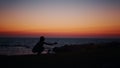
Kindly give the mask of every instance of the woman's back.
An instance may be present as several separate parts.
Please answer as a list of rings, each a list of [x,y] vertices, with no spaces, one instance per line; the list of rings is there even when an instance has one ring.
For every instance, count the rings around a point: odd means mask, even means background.
[[[40,52],[44,50],[43,43],[44,45],[44,41],[40,41],[33,47],[32,52],[36,53],[34,52]]]

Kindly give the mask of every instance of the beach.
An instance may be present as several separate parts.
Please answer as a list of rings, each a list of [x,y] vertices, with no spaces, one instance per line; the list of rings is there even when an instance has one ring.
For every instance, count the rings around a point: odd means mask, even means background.
[[[111,42],[107,43],[95,44],[92,43],[80,45],[66,45],[62,47],[56,48],[55,49],[56,54],[46,54],[36,55],[32,54],[24,55],[13,55],[9,56],[3,55],[0,56],[0,62],[1,66],[0,67],[4,67],[7,68],[5,67],[13,68],[13,67],[17,68],[21,67],[19,68],[25,68],[25,67],[29,68],[33,67],[31,68],[49,68],[47,67],[52,68],[119,68],[120,66],[120,43],[118,42]]]

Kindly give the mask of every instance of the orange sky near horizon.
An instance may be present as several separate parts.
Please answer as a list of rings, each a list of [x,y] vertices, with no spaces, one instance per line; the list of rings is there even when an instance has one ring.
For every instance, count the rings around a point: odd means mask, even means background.
[[[120,37],[120,9],[116,7],[108,6],[97,6],[97,8],[94,4],[94,6],[84,5],[73,4],[73,6],[71,3],[66,5],[66,4],[62,6],[60,4],[58,5],[54,5],[50,3],[51,4],[43,4],[42,6],[38,5],[36,5],[41,7],[27,7],[20,6],[9,8],[1,9],[0,14],[0,36],[24,36],[37,37],[42,35],[50,37],[117,37],[115,36]]]

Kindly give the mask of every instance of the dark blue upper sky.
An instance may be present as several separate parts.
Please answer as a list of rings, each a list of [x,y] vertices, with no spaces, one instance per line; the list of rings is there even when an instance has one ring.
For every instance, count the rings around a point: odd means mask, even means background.
[[[70,2],[76,2],[81,3],[79,2],[85,3],[98,4],[105,4],[118,5],[120,4],[120,0],[0,0],[0,5],[8,5],[15,4],[13,5],[18,4],[26,3],[24,4],[29,3],[34,3],[32,4],[40,2],[42,3],[45,2],[50,2],[54,3],[59,2],[67,2],[65,3]]]

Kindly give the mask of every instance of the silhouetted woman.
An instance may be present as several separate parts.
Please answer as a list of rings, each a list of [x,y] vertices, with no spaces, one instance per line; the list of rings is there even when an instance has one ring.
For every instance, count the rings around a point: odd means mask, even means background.
[[[45,44],[48,45],[53,45],[58,43],[54,42],[56,43],[46,43],[45,40],[44,36],[41,36],[39,42],[33,47],[32,51],[33,53],[37,53],[38,56],[44,49],[43,45]]]

